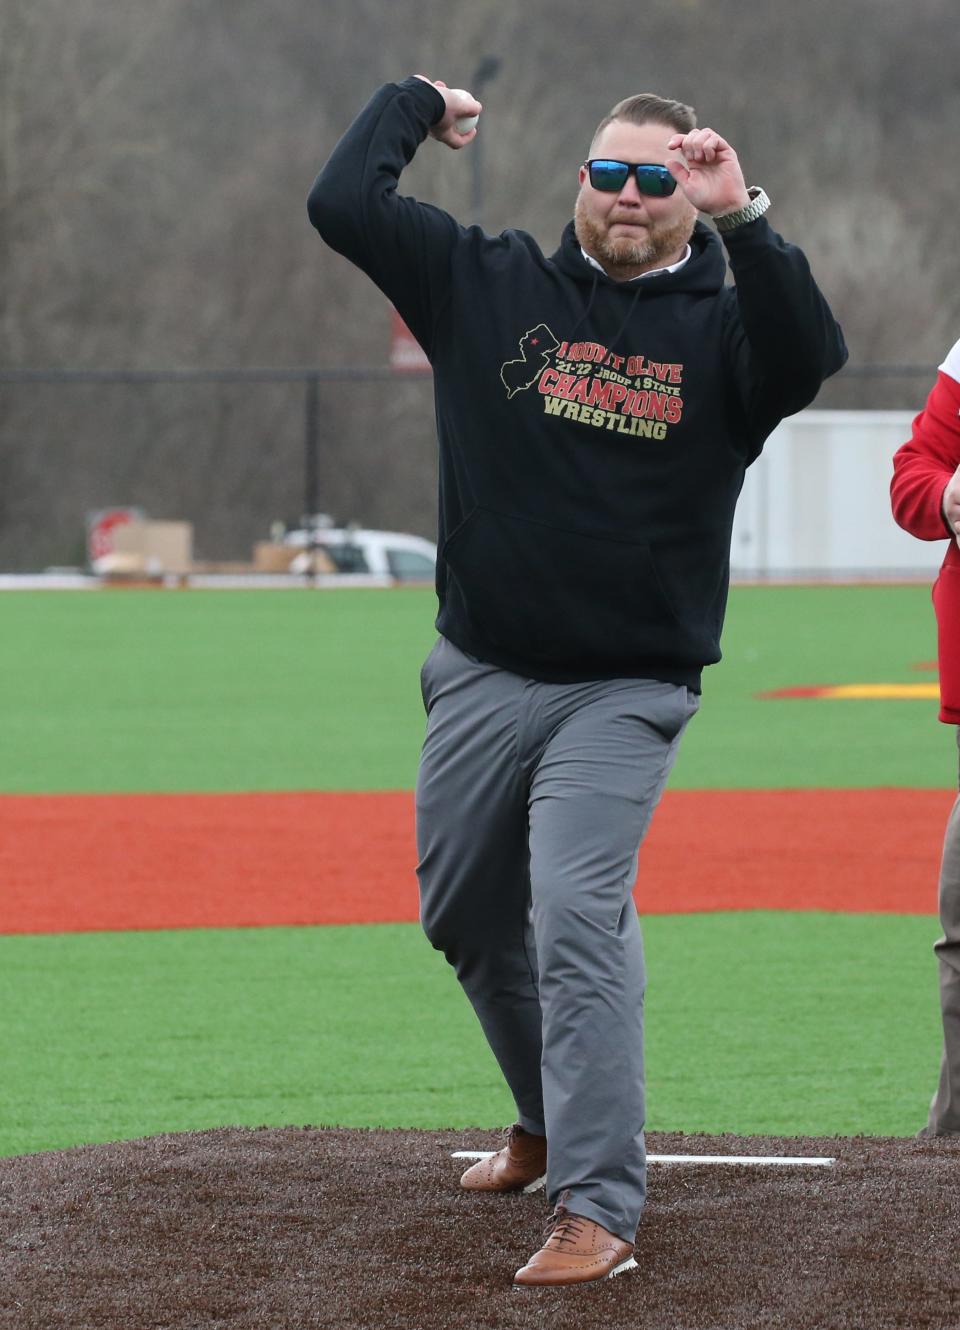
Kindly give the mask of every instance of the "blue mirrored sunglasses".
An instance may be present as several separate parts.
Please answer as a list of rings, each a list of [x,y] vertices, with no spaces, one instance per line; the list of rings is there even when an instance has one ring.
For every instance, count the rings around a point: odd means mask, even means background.
[[[624,188],[630,174],[634,175],[639,193],[653,197],[666,197],[672,195],[678,184],[665,166],[654,164],[636,164],[610,159],[592,159],[583,163],[588,170],[591,187],[602,192],[618,192]]]

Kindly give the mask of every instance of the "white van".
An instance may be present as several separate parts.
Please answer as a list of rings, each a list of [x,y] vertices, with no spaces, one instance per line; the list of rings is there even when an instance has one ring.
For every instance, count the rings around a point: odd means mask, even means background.
[[[282,543],[304,547],[304,552],[292,560],[290,572],[306,572],[309,566],[308,545],[320,546],[329,556],[339,573],[364,574],[387,577],[396,582],[413,583],[434,583],[437,549],[433,543],[423,538],[409,534],[349,527],[345,528],[318,526],[312,533],[305,529],[287,531]]]

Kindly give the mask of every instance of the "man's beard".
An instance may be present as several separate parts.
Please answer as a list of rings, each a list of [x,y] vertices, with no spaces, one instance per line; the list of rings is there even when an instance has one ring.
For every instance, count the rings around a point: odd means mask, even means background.
[[[609,227],[616,223],[599,223],[589,213],[580,194],[577,198],[575,210],[575,229],[578,241],[584,249],[615,275],[620,271],[626,276],[637,275],[637,270],[660,266],[680,252],[689,240],[694,227],[695,215],[682,217],[671,225],[647,224],[645,235],[633,237],[626,235],[615,238],[609,237]]]

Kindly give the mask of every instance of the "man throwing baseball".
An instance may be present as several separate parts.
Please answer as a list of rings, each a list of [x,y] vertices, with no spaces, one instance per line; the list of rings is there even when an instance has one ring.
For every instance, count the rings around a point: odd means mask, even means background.
[[[732,520],[744,473],[781,417],[806,406],[846,358],[843,337],[801,254],[769,228],[764,191],[747,187],[734,149],[683,104],[646,93],[621,101],[601,123],[581,164],[574,217],[549,257],[521,230],[491,236],[397,192],[400,174],[428,136],[459,150],[479,132],[463,123],[482,109],[472,96],[418,76],[380,88],[342,139],[309,194],[309,216],[327,243],[363,269],[395,304],[433,364],[440,453],[438,639],[422,670],[428,722],[416,792],[423,929],[457,972],[517,1104],[517,1119],[502,1150],[464,1173],[463,1188],[489,1192],[520,1190],[546,1173],[550,1219],[545,1243],[515,1275],[517,1285],[564,1285],[599,1279],[630,1269],[645,1189],[643,1029],[644,958],[632,892],[638,851],[700,694],[702,668],[717,661],[727,593]],[[737,284],[725,286],[726,256]]]

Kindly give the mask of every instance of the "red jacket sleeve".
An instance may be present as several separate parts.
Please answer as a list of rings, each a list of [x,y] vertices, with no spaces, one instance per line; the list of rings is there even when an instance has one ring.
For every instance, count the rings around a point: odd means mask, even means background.
[[[893,515],[899,525],[916,537],[927,540],[947,539],[951,534],[942,515],[941,506],[943,491],[960,463],[960,382],[947,371],[955,368],[960,375],[960,342],[944,363],[924,408],[913,422],[912,438],[895,453],[891,495]]]
[[[943,491],[960,463],[960,341],[948,354],[922,412],[914,419],[911,439],[895,453],[891,494],[893,513],[898,524],[918,538],[929,540],[949,539],[940,573],[932,590],[938,630],[938,661],[941,704],[939,717],[942,722],[960,725],[960,549],[943,517],[941,507]]]

